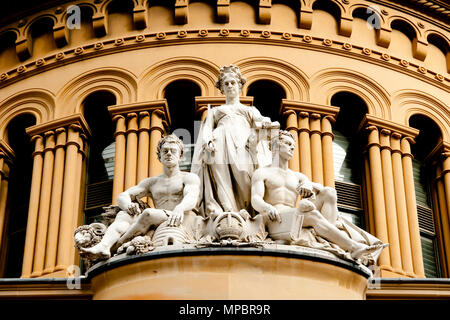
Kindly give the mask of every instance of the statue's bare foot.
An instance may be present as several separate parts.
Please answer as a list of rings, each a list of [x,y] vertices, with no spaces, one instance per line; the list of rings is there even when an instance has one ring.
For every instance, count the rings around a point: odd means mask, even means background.
[[[80,248],[80,255],[89,259],[90,260],[105,260],[110,258],[111,254],[109,249],[103,246],[96,245],[90,248]]]
[[[361,248],[356,250],[351,253],[351,257],[356,260],[366,255],[368,255],[379,250],[384,248],[388,246],[388,244],[375,244],[377,245],[373,245],[369,246],[365,245]]]

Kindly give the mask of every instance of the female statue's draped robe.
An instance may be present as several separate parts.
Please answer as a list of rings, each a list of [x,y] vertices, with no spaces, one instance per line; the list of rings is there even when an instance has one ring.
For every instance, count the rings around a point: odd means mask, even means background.
[[[243,208],[253,215],[253,210],[250,203],[251,195],[251,176],[257,168],[270,164],[272,160],[269,148],[269,142],[266,138],[267,129],[259,130],[262,121],[270,121],[270,118],[263,117],[256,108],[240,104],[236,106],[223,105],[212,109],[208,109],[208,113],[200,128],[199,135],[195,146],[191,171],[199,176],[201,181],[201,189],[198,206],[204,216],[225,211],[239,212]],[[211,154],[205,149],[209,141],[213,141],[216,150]]]

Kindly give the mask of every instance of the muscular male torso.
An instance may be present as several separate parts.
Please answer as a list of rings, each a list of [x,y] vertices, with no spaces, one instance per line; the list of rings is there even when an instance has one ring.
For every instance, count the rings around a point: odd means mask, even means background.
[[[273,167],[262,168],[263,179],[264,177],[265,188],[264,201],[274,206],[278,209],[287,207],[291,208],[295,207],[298,196],[296,189],[299,182],[299,179],[293,171],[289,169],[285,170]]]
[[[183,199],[183,194],[186,176],[191,173],[181,172],[175,176],[169,177],[164,177],[161,175],[150,179],[147,188],[148,192],[150,193],[153,200],[154,204],[157,209],[173,210]]]

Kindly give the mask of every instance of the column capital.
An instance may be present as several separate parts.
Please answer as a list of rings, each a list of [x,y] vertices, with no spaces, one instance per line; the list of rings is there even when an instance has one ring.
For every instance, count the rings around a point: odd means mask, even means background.
[[[91,136],[91,132],[87,123],[82,114],[78,113],[73,115],[57,119],[41,124],[32,126],[26,129],[26,133],[31,137],[35,135],[44,134],[49,131],[54,131],[54,130],[72,127],[75,128],[87,136]]]
[[[15,156],[15,154],[13,150],[4,140],[0,139],[0,159],[5,159],[3,160],[9,163],[10,163],[14,160]]]
[[[120,115],[126,117],[130,114],[138,114],[142,112],[146,111],[150,113],[156,110],[160,110],[163,116],[163,120],[167,122],[170,126],[171,120],[170,115],[168,107],[167,100],[163,99],[157,100],[140,102],[120,105],[114,105],[107,108],[112,118],[115,119],[116,116]]]
[[[368,114],[366,114],[362,121],[360,125],[359,130],[366,129],[369,127],[375,126],[379,130],[382,135],[391,135],[395,138],[408,137],[415,138],[419,134],[419,130],[411,127],[387,120]]]
[[[339,112],[340,108],[338,107],[328,105],[324,105],[307,102],[291,100],[286,99],[282,99],[281,110],[282,114],[289,110],[293,110],[299,113],[299,116],[304,117],[308,115],[302,115],[303,112],[305,112],[309,115],[310,113],[312,118],[317,117],[316,115],[319,115],[319,117],[330,117],[335,118]]]

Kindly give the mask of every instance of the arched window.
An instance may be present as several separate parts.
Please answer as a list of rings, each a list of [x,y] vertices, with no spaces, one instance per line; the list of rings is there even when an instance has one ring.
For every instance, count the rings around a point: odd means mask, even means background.
[[[426,117],[421,115],[415,115],[410,118],[409,123],[410,126],[420,130],[419,134],[416,138],[416,143],[411,146],[411,150],[414,157],[413,162],[413,173],[420,232],[425,273],[426,277],[440,277],[441,274],[439,265],[438,242],[438,237],[439,231],[436,227],[436,220],[434,206],[432,198],[432,167],[427,158],[441,140],[441,134],[439,129],[433,121]]]
[[[364,216],[363,205],[361,200],[362,178],[362,168],[363,160],[360,142],[357,134],[359,126],[364,116],[367,112],[367,107],[364,101],[355,94],[347,92],[339,92],[332,97],[331,104],[340,108],[336,121],[333,127],[334,140],[333,141],[333,153],[335,177],[335,186],[338,196],[338,204],[340,211],[347,215],[357,226],[364,227]]]
[[[190,171],[195,140],[197,134],[199,129],[200,123],[196,118],[195,111],[195,97],[201,95],[201,91],[198,85],[191,81],[187,80],[178,80],[168,84],[164,91],[164,96],[167,101],[171,118],[171,132],[177,135],[182,140],[185,145],[184,159],[180,165],[180,169],[183,171]]]
[[[279,121],[282,125],[284,122],[280,120],[280,110],[282,99],[286,98],[286,94],[284,90],[280,85],[273,81],[267,80],[259,80],[250,84],[247,91],[247,96],[253,96],[254,98],[253,105],[260,111],[263,116],[270,117],[272,121]]]
[[[116,98],[112,93],[104,91],[99,91],[88,96],[83,102],[84,110],[84,116],[88,124],[92,134],[88,141],[89,146],[86,177],[85,214],[86,223],[90,223],[96,220],[98,216],[102,211],[102,207],[111,204],[112,200],[112,187],[114,172],[114,167],[115,145],[113,136],[114,132],[114,126],[108,111],[108,106],[116,104]]]
[[[0,276],[7,278],[13,278],[20,277],[22,270],[22,263],[24,251],[29,202],[31,186],[32,170],[33,166],[32,155],[34,148],[30,138],[25,131],[26,128],[35,124],[35,119],[32,115],[24,114],[16,117],[8,124],[8,143],[15,154],[14,160],[11,169],[9,180],[8,198],[6,212],[7,212],[4,227],[0,260]]]

